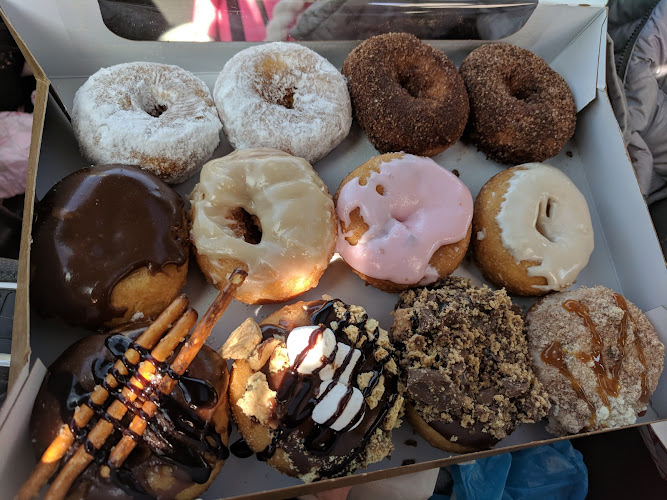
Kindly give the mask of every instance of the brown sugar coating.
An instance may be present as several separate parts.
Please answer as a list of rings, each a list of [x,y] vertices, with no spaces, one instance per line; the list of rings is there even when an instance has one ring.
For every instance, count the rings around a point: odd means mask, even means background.
[[[476,49],[468,55],[459,68],[470,99],[470,118],[466,134],[478,148],[492,159],[505,164],[516,164],[542,161],[556,155],[573,135],[576,122],[576,108],[570,89],[562,77],[550,68],[546,62],[530,51],[509,44],[487,44]]]
[[[372,37],[363,42],[351,52],[343,64],[342,73],[348,80],[348,87],[353,104],[354,115],[376,149],[382,153],[402,151],[423,156],[434,156],[454,144],[462,135],[469,113],[468,97],[460,75],[451,60],[442,52],[422,42],[413,35],[406,33],[391,33]]]
[[[73,483],[67,498],[109,499],[120,500],[135,498],[177,498],[181,500],[196,498],[204,492],[220,470],[228,454],[227,446],[231,423],[227,393],[229,374],[225,361],[214,351],[205,345],[194,359],[170,396],[157,396],[160,409],[148,425],[136,447],[121,467],[106,475],[101,472],[111,446],[119,442],[135,413],[129,411],[103,447],[95,453],[94,460]],[[97,384],[101,384],[114,363],[145,329],[141,328],[122,334],[88,336],[69,347],[49,368],[35,401],[30,422],[30,431],[35,455],[39,459],[64,425],[68,423],[79,434],[73,418],[74,408],[85,402]],[[102,417],[109,404],[99,408],[96,419]],[[113,392],[108,402],[115,400]],[[90,432],[90,425],[83,432]]]
[[[637,416],[646,410],[650,395],[654,391],[663,368],[664,346],[660,341],[655,330],[646,317],[636,306],[609,288],[598,286],[592,288],[582,287],[573,291],[554,294],[542,299],[527,312],[526,327],[530,352],[537,375],[547,390],[552,405],[547,430],[558,435],[634,424]]]
[[[399,425],[403,407],[403,386],[398,379],[398,368],[387,332],[380,328],[377,321],[368,317],[363,308],[335,300],[300,302],[284,307],[258,325],[249,319],[233,332],[223,348],[222,355],[233,360],[229,394],[234,420],[248,447],[262,460],[283,473],[301,478],[305,482],[345,475],[384,458],[392,451],[391,430]],[[323,366],[309,374],[301,374],[288,353],[289,338],[296,328],[310,326],[329,327],[335,336],[337,348]],[[348,395],[332,406],[338,412],[325,423],[316,423],[315,411],[328,392],[327,381],[332,372],[334,380],[347,385]],[[354,391],[362,393],[363,402],[359,412],[343,429],[334,429],[335,419],[343,414],[349,397]],[[309,352],[308,348],[297,355],[297,359]],[[317,339],[319,332],[315,329],[311,341]]]
[[[406,415],[421,435],[435,446],[454,452],[465,452],[488,448],[511,433],[518,424],[536,422],[546,415],[549,405],[545,391],[531,368],[521,315],[504,290],[494,291],[485,286],[474,287],[469,280],[450,276],[432,286],[407,291],[402,293],[394,311],[394,323],[389,334],[401,355],[400,363],[406,384],[407,403]]]
[[[448,276],[456,270],[464,258],[470,242],[472,227],[471,223],[464,238],[454,243],[443,245],[436,250],[429,261],[429,265],[436,269],[440,277]],[[403,153],[388,153],[372,158],[358,167],[345,177],[338,188],[334,196],[334,203],[337,204],[339,195],[344,185],[357,179],[360,185],[365,185],[368,178],[373,171],[380,172],[382,163],[403,157]],[[369,284],[388,293],[397,293],[416,285],[414,284],[400,284],[389,280],[373,278],[351,267],[352,271]],[[355,246],[369,228],[364,221],[359,208],[350,213],[350,225],[343,230],[352,233],[348,241]]]

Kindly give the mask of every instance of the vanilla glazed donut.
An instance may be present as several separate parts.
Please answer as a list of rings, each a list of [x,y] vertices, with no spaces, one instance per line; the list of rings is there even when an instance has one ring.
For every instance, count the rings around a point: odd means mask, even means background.
[[[469,112],[468,96],[462,79],[452,61],[441,51],[434,48],[408,33],[389,33],[372,37],[364,41],[349,54],[343,65],[342,72],[347,79],[355,117],[373,145],[381,153],[401,151],[422,156],[433,156],[452,146],[463,134]]]
[[[333,202],[324,183],[305,160],[274,149],[259,148],[236,151],[222,158],[210,161],[202,168],[200,180],[190,196],[191,239],[199,266],[208,280],[216,286],[224,286],[228,275],[238,266],[248,271],[248,276],[235,295],[236,299],[249,304],[283,302],[316,286],[334,253],[336,241],[336,220]]]
[[[228,140],[232,146],[238,149],[261,147],[271,147],[305,159],[311,164],[322,158],[341,142],[349,132],[352,120],[350,99],[345,80],[338,70],[325,59],[310,49],[294,43],[274,42],[245,49],[238,53],[226,63],[215,84],[214,99]]]
[[[153,173],[168,183],[178,183],[190,177],[211,155],[219,143],[221,124],[206,84],[190,72],[176,66],[145,62],[132,62],[101,69],[90,77],[76,93],[72,111],[73,129],[83,155],[94,163],[119,163],[139,166]]]
[[[578,274],[587,264],[594,247],[594,236],[588,206],[583,195],[566,175],[556,168],[545,164],[531,163],[510,168],[494,176],[485,184],[476,198],[473,219],[473,242],[474,256],[486,279],[516,295],[535,296],[566,289],[573,284]]]
[[[354,272],[369,284],[388,292],[397,292],[413,286],[430,284],[454,271],[464,258],[470,241],[473,201],[469,190],[456,176],[430,159],[402,153],[391,153],[375,157],[358,167],[343,180],[334,197],[339,224],[337,251]]]
[[[542,59],[530,51],[509,44],[488,44],[480,47],[471,52],[461,64],[460,71],[466,86],[470,102],[470,118],[466,134],[479,149],[495,161],[513,165],[530,162],[540,162],[556,155],[573,135],[576,123],[576,108],[572,94],[565,80]]]

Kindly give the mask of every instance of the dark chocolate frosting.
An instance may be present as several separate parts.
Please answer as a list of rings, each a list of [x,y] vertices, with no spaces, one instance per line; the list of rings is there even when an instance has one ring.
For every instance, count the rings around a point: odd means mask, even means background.
[[[226,394],[228,378],[225,361],[214,351],[205,345],[193,361],[170,396],[161,396],[156,401],[159,409],[131,454],[120,468],[111,470],[110,478],[103,478],[98,467],[106,462],[111,446],[119,441],[136,411],[129,411],[101,450],[95,451],[94,460],[75,481],[70,492],[76,492],[76,497],[102,499],[139,498],[172,498],[183,489],[193,484],[206,482],[217,461],[227,457],[228,451],[213,426],[203,415],[218,404],[218,399]],[[35,454],[39,458],[54,438],[64,423],[69,424],[80,446],[86,446],[86,434],[93,422],[84,429],[78,429],[71,418],[76,406],[85,402],[96,384],[103,385],[105,376],[143,329],[139,329],[126,334],[98,335],[85,338],[74,344],[51,365],[35,401],[30,427]],[[104,418],[104,412],[115,396],[110,396],[102,407],[94,407],[98,418]],[[160,489],[155,489],[155,480],[161,475],[170,476]],[[157,371],[170,373],[164,363]],[[143,351],[142,359],[150,358],[150,354]]]
[[[157,271],[169,264],[183,265],[188,257],[187,227],[183,199],[165,183],[153,175],[136,167],[120,165],[99,165],[77,171],[58,182],[36,206],[32,237],[31,278],[31,295],[33,304],[43,315],[60,317],[71,323],[94,329],[115,317],[122,316],[126,311],[110,306],[111,293],[116,284],[135,270],[147,266],[150,272]]]

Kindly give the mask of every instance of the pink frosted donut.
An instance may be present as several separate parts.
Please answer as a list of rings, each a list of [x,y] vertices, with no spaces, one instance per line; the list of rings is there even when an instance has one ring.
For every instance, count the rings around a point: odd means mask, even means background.
[[[470,191],[457,177],[430,159],[401,153],[390,153],[373,158],[356,169],[343,180],[334,198],[339,224],[337,251],[354,272],[371,285],[389,292],[396,292],[413,286],[431,284],[439,278],[450,274],[458,267],[466,252],[470,240],[473,203]]]
[[[219,143],[221,124],[210,93],[205,83],[194,75],[177,66],[145,62],[132,62],[101,69],[90,77],[76,93],[72,113],[72,124],[83,155],[94,163],[103,164],[117,163],[140,166],[169,183],[178,183],[190,177],[211,155]]]

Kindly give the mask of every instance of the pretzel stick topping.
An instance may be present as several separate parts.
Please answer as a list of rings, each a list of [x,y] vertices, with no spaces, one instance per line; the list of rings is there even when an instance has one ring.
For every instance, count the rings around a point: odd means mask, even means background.
[[[215,324],[227,308],[235,291],[244,282],[247,272],[237,268],[230,276],[227,286],[219,294],[167,370],[164,369],[164,363],[174,352],[196,322],[196,312],[190,309],[183,313],[188,304],[185,298],[177,299],[135,342],[136,348],[128,348],[122,358],[117,361],[101,386],[96,386],[90,397],[91,404],[78,406],[74,413],[73,424],[75,432],[85,428],[97,412],[100,417],[81,444],[63,466],[45,496],[46,500],[60,500],[65,496],[76,479],[91,462],[94,454],[104,446],[106,441],[116,428],[120,428],[121,421],[129,409],[135,414],[129,428],[123,431],[123,437],[113,450],[107,464],[113,467],[120,466],[134,448],[147,426],[147,420],[155,416],[158,407],[154,404],[156,388],[164,395],[169,395],[201,348]],[[71,448],[76,438],[69,425],[65,425],[50,446],[28,481],[23,486],[15,498],[24,499],[33,498],[47,482],[59,465],[60,460]],[[105,411],[101,407],[108,397],[110,388],[116,398]],[[127,365],[139,365],[128,382],[126,378],[129,373]],[[161,338],[176,318],[179,318],[166,336]],[[110,471],[108,465],[99,469],[107,475]],[[119,393],[118,388],[121,383],[125,384]]]
[[[198,324],[188,340],[171,365],[171,371],[179,376],[183,374],[205,342],[214,326],[227,308],[232,299],[234,292],[243,281],[247,275],[243,270],[237,269],[231,274],[228,284],[218,295]],[[132,438],[131,432],[142,436],[147,424],[146,420],[136,415],[129,426],[131,433],[124,435],[118,445],[113,449],[109,459],[109,466],[119,468],[138,442]],[[171,393],[177,382],[177,378],[166,375],[163,379],[159,388],[160,392],[166,395]],[[143,412],[150,418],[154,416],[158,407],[151,401],[146,401],[142,407]]]
[[[57,436],[44,453],[32,474],[16,494],[17,500],[26,500],[35,497],[57,469],[60,460],[72,445],[75,438],[68,424],[63,424]],[[188,299],[183,295],[174,300],[140,336],[135,342],[139,346],[148,349],[152,348],[170,327],[182,314],[188,306]],[[95,413],[89,405],[80,405],[75,410],[73,420],[75,426],[79,429],[84,429]],[[102,406],[108,397],[108,391],[104,387],[97,385],[90,396],[91,403]],[[140,359],[139,353],[135,349],[131,348],[123,355],[129,363],[136,365]],[[127,369],[121,360],[118,360],[113,367],[122,375],[128,375]],[[108,374],[105,380],[109,387],[116,388],[118,383],[113,375]]]

